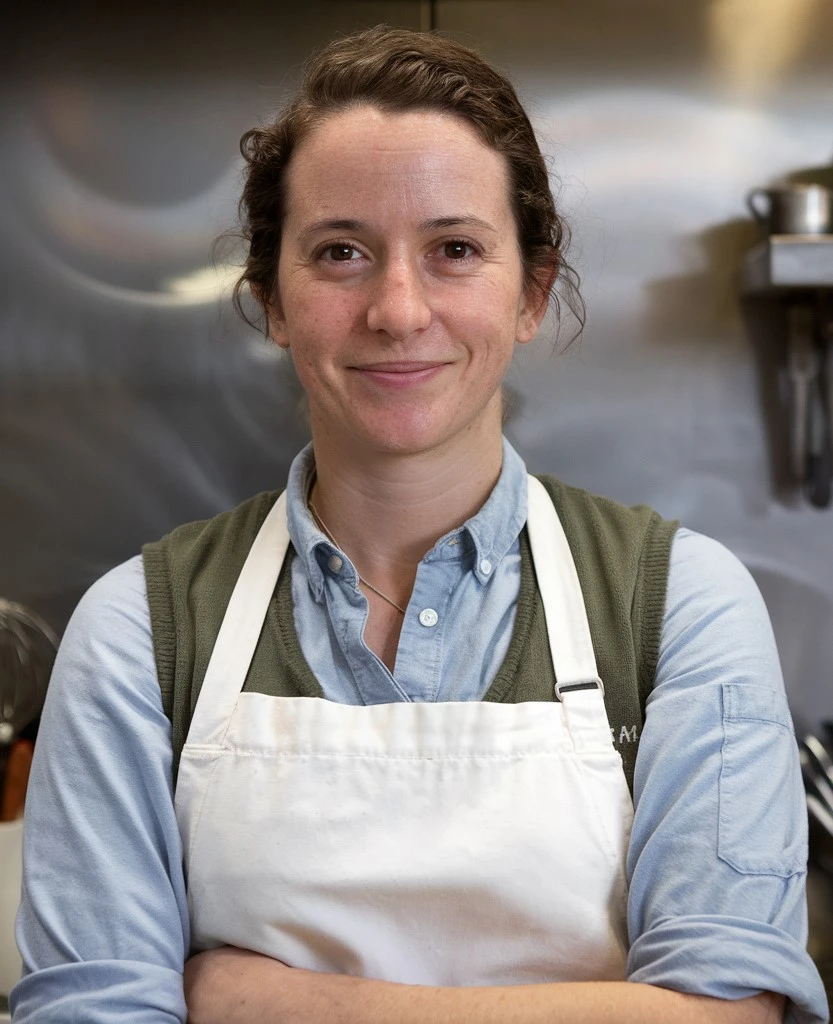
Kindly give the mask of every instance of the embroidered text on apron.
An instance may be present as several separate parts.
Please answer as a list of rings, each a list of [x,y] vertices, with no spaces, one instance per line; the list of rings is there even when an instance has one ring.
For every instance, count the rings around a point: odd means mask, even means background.
[[[633,807],[619,757],[612,743],[578,577],[557,513],[541,483],[529,476],[529,538],[547,625],[560,701],[505,704],[487,702],[405,703],[353,707],[317,698],[280,698],[241,691],[289,543],[283,495],[275,504],[256,539],[233,592],[205,677],[182,755],[175,801],[184,848],[193,951],[228,943],[261,952],[296,967],[417,984],[482,985],[623,979],[627,945],[625,860]]]

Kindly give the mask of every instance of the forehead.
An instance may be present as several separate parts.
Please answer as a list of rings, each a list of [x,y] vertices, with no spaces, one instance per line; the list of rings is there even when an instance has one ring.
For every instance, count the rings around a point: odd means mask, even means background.
[[[508,184],[509,176],[505,158],[484,143],[469,124],[453,115],[432,111],[385,112],[365,106],[334,114],[315,128],[295,152],[288,171],[287,208],[288,216],[356,216],[362,219],[360,207],[371,207],[381,215],[417,213],[443,216],[464,213],[490,218],[501,225],[512,218]]]

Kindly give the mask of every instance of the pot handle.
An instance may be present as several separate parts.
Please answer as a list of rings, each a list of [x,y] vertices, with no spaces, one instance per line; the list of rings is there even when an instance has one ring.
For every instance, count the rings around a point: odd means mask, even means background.
[[[768,190],[761,188],[756,188],[748,193],[746,199],[747,205],[753,217],[758,223],[763,225],[767,222],[770,212],[768,199],[767,202],[767,210],[762,210],[756,204],[757,197],[768,197]]]

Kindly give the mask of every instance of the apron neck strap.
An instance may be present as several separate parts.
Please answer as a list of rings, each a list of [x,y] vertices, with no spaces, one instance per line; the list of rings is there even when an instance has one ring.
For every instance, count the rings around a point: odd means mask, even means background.
[[[545,616],[553,665],[557,682],[555,689],[558,699],[590,689],[598,689],[603,695],[603,686],[598,673],[584,600],[578,575],[565,533],[552,500],[541,482],[529,474],[528,479],[528,534]]]
[[[234,588],[211,655],[189,731],[189,738],[199,737],[199,742],[213,744],[222,742],[250,667],[290,542],[286,513],[286,496],[284,491],[272,507],[256,536]]]

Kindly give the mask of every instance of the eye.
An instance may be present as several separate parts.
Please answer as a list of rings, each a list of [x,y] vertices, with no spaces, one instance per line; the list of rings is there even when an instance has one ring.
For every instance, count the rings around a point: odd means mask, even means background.
[[[474,250],[470,244],[461,240],[453,240],[444,244],[443,249],[443,254],[445,258],[454,261],[460,261],[468,258],[473,254]]]
[[[334,262],[348,262],[360,255],[354,246],[344,243],[337,243],[326,247],[320,254],[327,259]]]

